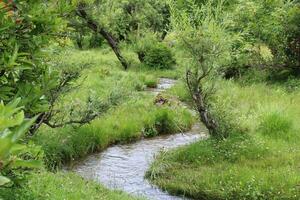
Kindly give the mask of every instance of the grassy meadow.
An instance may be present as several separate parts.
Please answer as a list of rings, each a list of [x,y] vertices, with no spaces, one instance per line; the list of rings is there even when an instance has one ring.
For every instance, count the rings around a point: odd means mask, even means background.
[[[183,132],[190,129],[195,122],[195,118],[186,108],[182,108],[176,99],[167,94],[162,95],[169,101],[164,105],[155,105],[156,96],[150,92],[146,91],[147,87],[152,88],[156,86],[160,77],[178,77],[176,70],[169,70],[161,71],[146,69],[138,64],[136,58],[130,71],[126,72],[121,68],[114,54],[105,49],[98,49],[82,51],[71,49],[54,52],[51,62],[55,62],[59,66],[67,70],[76,68],[80,74],[78,79],[72,83],[73,89],[66,92],[55,105],[55,109],[63,111],[57,114],[57,120],[67,120],[81,114],[81,110],[88,109],[89,103],[85,103],[90,99],[99,102],[100,108],[93,109],[102,109],[102,114],[90,123],[82,126],[66,126],[59,128],[51,128],[45,125],[40,128],[37,134],[31,138],[34,143],[42,148],[44,155],[44,167],[52,172],[37,172],[26,175],[26,184],[17,189],[0,189],[0,196],[5,199],[10,196],[20,200],[39,199],[66,199],[70,200],[77,199],[135,199],[120,192],[109,191],[98,184],[91,181],[84,180],[75,174],[58,171],[64,165],[68,165],[94,152],[98,152],[112,145],[119,143],[129,143],[147,137],[152,137],[162,134],[169,134]],[[73,108],[75,115],[64,115]],[[128,56],[135,55],[128,50]],[[68,105],[76,105],[74,108]]]
[[[76,174],[58,171],[62,166],[67,165],[92,153],[101,151],[111,145],[122,143],[129,143],[147,137],[153,137],[160,134],[170,134],[189,130],[196,120],[187,108],[183,108],[179,101],[184,102],[192,107],[192,101],[180,74],[184,69],[184,60],[179,60],[176,68],[168,70],[152,70],[140,65],[130,50],[125,51],[127,55],[132,57],[132,67],[127,73],[122,69],[114,55],[106,49],[98,49],[81,51],[70,48],[59,52],[51,58],[59,65],[65,68],[77,68],[80,74],[79,79],[72,83],[74,88],[64,94],[57,103],[56,109],[64,111],[57,115],[58,120],[66,120],[73,116],[63,114],[70,113],[70,109],[75,109],[74,117],[89,106],[88,99],[96,100],[103,109],[101,115],[90,123],[82,126],[66,126],[59,128],[41,127],[36,135],[31,138],[35,144],[40,145],[44,153],[44,165],[50,172],[43,170],[28,174],[21,188],[0,189],[2,199],[12,198],[22,200],[45,199],[104,199],[136,199],[118,191],[110,191],[97,183],[83,179]],[[215,93],[209,101],[211,110],[220,122],[222,128],[231,131],[228,138],[218,140],[211,138],[180,148],[159,155],[145,176],[153,183],[172,194],[183,195],[196,199],[292,199],[297,200],[300,196],[299,188],[300,176],[299,166],[300,160],[299,138],[300,134],[300,108],[298,103],[300,99],[300,91],[293,80],[291,84],[284,85],[276,83],[269,84],[260,77],[255,78],[253,74],[238,80],[227,80],[219,79]],[[163,93],[163,97],[169,100],[166,105],[155,105],[155,96],[147,91],[147,87],[152,88],[156,86],[160,77],[167,77],[179,80],[175,86]],[[75,108],[70,106],[76,104]]]
[[[136,194],[143,194],[150,199],[161,198],[161,192],[157,187],[147,190],[150,183],[173,195],[200,200],[300,200],[300,0],[100,0],[0,0],[0,200],[128,200],[141,199]],[[154,153],[163,144],[155,145],[166,137],[155,138],[153,151],[139,146],[138,155],[147,161],[149,153],[153,154],[153,162],[142,165],[149,168],[144,176],[145,168],[137,166],[144,173],[138,177],[130,166],[140,161],[128,159],[125,165],[120,159],[125,159],[120,155],[108,156],[119,167],[131,171],[125,175],[132,175],[145,183],[146,192],[137,190],[133,182],[121,176],[131,185],[122,191],[111,190],[100,183],[85,179],[72,172],[72,167],[92,154],[102,152],[113,145],[132,144],[139,141],[165,134],[171,135],[183,133],[182,140],[187,141],[199,125],[207,129],[207,137],[188,145],[169,150],[164,147],[158,153]],[[162,80],[174,83],[171,88],[158,87]],[[108,176],[121,177],[118,170]],[[176,140],[171,146],[179,144]]]
[[[221,123],[226,123],[226,128],[231,130],[229,138],[218,140],[213,138],[165,153],[161,154],[153,164],[147,175],[152,182],[171,193],[185,195],[197,199],[295,199],[300,199],[300,190],[299,186],[300,180],[300,150],[299,146],[300,128],[300,109],[299,105],[300,93],[298,89],[291,92],[287,91],[285,87],[265,83],[241,84],[232,80],[226,81],[222,80],[217,86],[217,90],[210,102],[214,113],[224,119]],[[177,94],[183,99],[188,100],[188,96],[183,93],[179,86],[172,92]]]

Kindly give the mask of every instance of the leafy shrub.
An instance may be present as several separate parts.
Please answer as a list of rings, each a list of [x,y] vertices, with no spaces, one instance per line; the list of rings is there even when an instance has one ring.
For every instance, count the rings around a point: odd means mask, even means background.
[[[194,122],[194,119],[190,112],[184,109],[182,109],[175,107],[174,108],[167,106],[162,106],[164,107],[159,107],[153,112],[149,115],[150,119],[144,126],[142,132],[145,137],[153,137],[160,134],[169,134],[181,132],[188,130],[191,128]]]
[[[158,44],[148,49],[147,50],[144,54],[143,62],[148,66],[152,68],[165,69],[170,69],[175,62],[175,60],[174,60],[170,49],[163,44],[162,43],[158,43]]]
[[[157,111],[155,114],[155,122],[154,126],[158,133],[166,134],[173,133],[175,129],[176,131],[176,126],[173,119],[174,119],[174,113],[170,112],[169,109],[159,109],[161,110],[157,110]]]
[[[24,112],[19,110],[22,108],[16,106],[20,103],[20,99],[18,99],[4,106],[3,102],[0,103],[0,187],[8,184],[12,181],[6,176],[14,177],[23,171],[17,172],[18,168],[19,169],[40,167],[42,163],[37,159],[40,159],[40,153],[39,148],[33,146],[25,145],[20,144],[19,141],[25,134],[30,127],[34,122],[35,118],[29,120],[24,118]]]
[[[175,64],[175,60],[171,51],[164,43],[158,41],[155,36],[151,35],[147,35],[142,39],[138,42],[136,49],[136,50],[138,54],[139,60],[147,66],[151,68],[158,69],[170,69]]]

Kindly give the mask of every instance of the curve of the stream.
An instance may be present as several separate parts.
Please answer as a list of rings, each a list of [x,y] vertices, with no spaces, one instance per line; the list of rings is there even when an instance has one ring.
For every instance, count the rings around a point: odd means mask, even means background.
[[[150,184],[144,177],[144,176],[155,156],[157,154],[162,150],[174,148],[191,143],[206,137],[206,130],[201,125],[197,124],[188,132],[162,136],[149,139],[145,139],[132,144],[118,145],[113,146],[100,153],[89,156],[88,158],[77,164],[73,168],[73,170],[83,177],[97,181],[109,188],[123,191],[136,196],[144,197],[151,200],[173,200],[186,199],[182,197],[171,196],[171,195]],[[175,84],[175,81],[170,79],[160,79],[160,81],[157,88],[148,91],[157,94],[171,87]]]

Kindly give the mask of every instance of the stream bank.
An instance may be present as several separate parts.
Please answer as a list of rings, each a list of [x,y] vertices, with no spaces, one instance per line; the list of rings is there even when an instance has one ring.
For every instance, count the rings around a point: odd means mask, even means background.
[[[130,144],[126,144],[113,146],[100,153],[89,156],[88,158],[75,165],[72,170],[85,178],[97,181],[111,189],[115,189],[124,191],[132,195],[144,197],[148,199],[163,200],[169,200],[186,199],[183,197],[178,197],[172,196],[149,183],[144,177],[146,172],[149,168],[156,155],[163,151],[192,143],[198,141],[207,137],[207,131],[199,124],[195,124],[193,128],[188,132],[169,135],[165,135],[153,138],[143,140]],[[156,95],[172,87],[176,82],[175,80],[162,78],[156,89],[150,89],[147,91]]]

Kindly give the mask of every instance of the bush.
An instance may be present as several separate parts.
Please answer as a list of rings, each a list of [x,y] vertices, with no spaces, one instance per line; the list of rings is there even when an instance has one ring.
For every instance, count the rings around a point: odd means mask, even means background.
[[[161,69],[170,69],[175,63],[175,59],[174,61],[173,56],[169,48],[167,48],[164,44],[160,43],[157,44],[147,50],[144,54],[144,58],[143,62],[148,66],[152,68]]]
[[[138,42],[136,49],[139,59],[142,63],[151,68],[158,69],[170,69],[176,63],[172,53],[170,49],[163,43],[158,41],[155,36],[151,35],[148,35]]]

